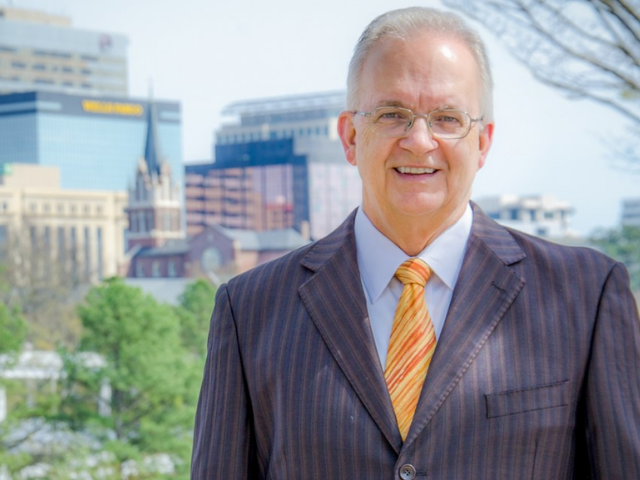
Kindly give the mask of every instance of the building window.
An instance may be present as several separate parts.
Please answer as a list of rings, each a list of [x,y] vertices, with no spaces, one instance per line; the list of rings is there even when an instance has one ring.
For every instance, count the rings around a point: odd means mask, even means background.
[[[143,267],[140,261],[136,261],[135,266],[135,276],[139,278],[145,277],[144,276],[144,272]]]
[[[87,204],[86,203],[83,207],[83,210],[84,214],[89,214],[90,212],[90,206]]]
[[[96,231],[97,263],[97,276],[99,280],[102,280],[104,275],[103,268],[103,248],[102,227],[98,227]]]
[[[34,203],[30,203],[29,207],[29,211],[32,212],[36,212],[37,208],[36,204]]]
[[[61,203],[57,205],[57,209],[58,213],[63,213],[64,211],[64,204],[61,204]]]
[[[177,274],[176,269],[175,261],[174,260],[170,260],[168,264],[168,276],[171,277],[176,277]]]
[[[46,203],[43,206],[43,210],[45,213],[49,213],[50,211],[50,204]]]
[[[38,247],[37,242],[37,233],[36,228],[35,226],[31,226],[29,228],[31,251],[36,251],[37,247]]]
[[[152,264],[152,277],[160,277],[160,263],[158,260],[154,260]]]
[[[51,234],[49,226],[45,226],[43,232],[43,238],[42,242],[43,250],[43,254],[45,258],[45,264],[44,266],[45,270],[45,274],[48,278],[51,273]]]
[[[70,242],[70,248],[71,272],[71,278],[74,283],[77,283],[78,279],[78,267],[77,248],[77,244],[76,227],[70,227],[70,234],[69,238]]]
[[[0,225],[0,247],[4,245],[7,240],[8,234],[8,227],[5,225]]]
[[[147,230],[146,219],[144,211],[139,211],[137,212],[138,216],[138,231],[142,233],[146,232]]]
[[[66,259],[66,243],[65,232],[64,227],[58,227],[57,232],[57,247],[58,251],[57,258],[59,264],[64,266]]]
[[[84,276],[86,280],[89,280],[91,276],[91,251],[90,234],[89,227],[84,227]]]

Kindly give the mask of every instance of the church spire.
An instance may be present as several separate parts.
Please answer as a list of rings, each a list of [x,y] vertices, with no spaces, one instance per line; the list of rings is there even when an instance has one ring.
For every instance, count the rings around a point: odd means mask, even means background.
[[[149,106],[147,114],[147,131],[144,156],[147,166],[148,172],[151,177],[160,177],[161,169],[161,153],[158,140],[157,129],[157,124],[155,104],[153,98],[152,90],[150,88],[150,93]]]

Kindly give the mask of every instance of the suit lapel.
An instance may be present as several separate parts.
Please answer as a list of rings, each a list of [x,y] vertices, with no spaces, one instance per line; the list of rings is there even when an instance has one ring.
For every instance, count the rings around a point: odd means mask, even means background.
[[[299,293],[311,317],[336,361],[371,416],[396,452],[400,450],[402,443],[373,339],[357,262],[353,223],[354,215],[352,214],[338,230],[317,244],[302,261],[303,265],[316,273],[299,288]]]
[[[455,387],[524,285],[524,280],[508,266],[524,258],[524,254],[515,241],[505,229],[486,217],[481,210],[474,208],[474,224],[469,238],[461,272],[455,287],[447,318],[435,351],[412,424],[404,446],[409,445],[426,426]]]

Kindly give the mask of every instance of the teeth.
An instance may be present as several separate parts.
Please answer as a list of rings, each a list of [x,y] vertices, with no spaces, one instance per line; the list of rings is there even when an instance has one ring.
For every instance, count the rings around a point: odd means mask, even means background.
[[[398,167],[397,169],[400,173],[407,174],[430,174],[435,172],[435,169],[427,168],[404,167],[403,167]]]

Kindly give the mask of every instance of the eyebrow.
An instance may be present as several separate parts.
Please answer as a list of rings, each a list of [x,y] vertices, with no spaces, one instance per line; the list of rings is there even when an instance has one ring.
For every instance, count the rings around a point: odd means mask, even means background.
[[[384,100],[379,102],[375,108],[386,106],[391,107],[400,107],[408,109],[414,112],[414,108],[408,106],[402,102],[397,100]],[[447,103],[445,103],[429,111],[450,110],[458,110],[465,111],[465,109],[459,106],[455,106]]]

